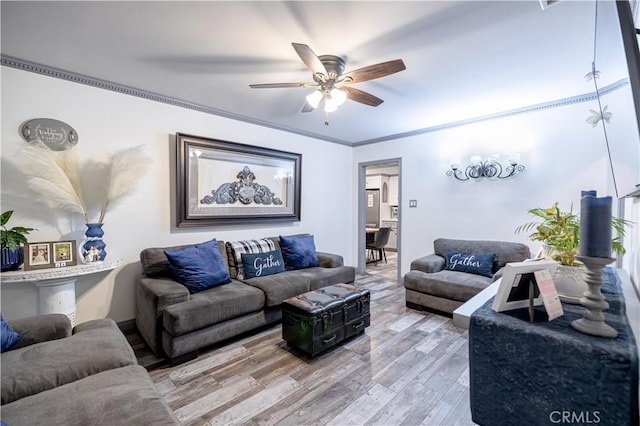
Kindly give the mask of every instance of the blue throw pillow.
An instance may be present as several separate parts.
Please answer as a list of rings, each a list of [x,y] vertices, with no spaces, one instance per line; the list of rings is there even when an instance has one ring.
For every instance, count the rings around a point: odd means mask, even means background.
[[[496,260],[496,254],[473,254],[448,250],[446,260],[445,269],[450,270],[470,273],[489,277],[493,276],[494,261]]]
[[[319,261],[316,252],[316,248],[314,243],[314,239],[312,235],[306,235],[304,236],[280,236],[280,245],[285,263],[286,269],[298,269],[319,266]]]
[[[283,272],[285,271],[285,264],[283,259],[281,250],[276,250],[264,253],[242,253],[241,256],[244,273],[244,278],[251,278],[265,276]]]
[[[1,348],[1,352],[4,352],[14,346],[18,341],[21,337],[21,335],[12,329],[5,321],[0,313],[0,322]]]
[[[207,242],[175,250],[165,250],[164,252],[167,257],[172,268],[179,279],[180,283],[186,286],[192,294],[216,286],[231,282],[231,278],[220,253],[216,239]]]

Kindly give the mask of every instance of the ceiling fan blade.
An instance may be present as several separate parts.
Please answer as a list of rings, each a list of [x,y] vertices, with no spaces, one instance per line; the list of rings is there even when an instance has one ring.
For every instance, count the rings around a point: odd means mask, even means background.
[[[308,68],[315,74],[328,74],[325,67],[316,54],[312,50],[308,45],[304,44],[296,43],[291,43],[296,52]]]
[[[383,77],[406,69],[405,65],[402,60],[398,59],[377,64],[361,68],[347,73],[343,75],[345,84],[362,82]]]
[[[310,83],[269,83],[265,84],[250,84],[249,87],[254,88],[278,88],[299,87],[309,87],[316,86],[316,84]]]
[[[351,87],[344,87],[345,90],[347,90],[347,97],[352,100],[363,104],[376,107],[385,101],[367,92]]]
[[[305,113],[311,112],[315,110],[315,108],[311,106],[308,102],[305,102],[305,104],[300,112]]]

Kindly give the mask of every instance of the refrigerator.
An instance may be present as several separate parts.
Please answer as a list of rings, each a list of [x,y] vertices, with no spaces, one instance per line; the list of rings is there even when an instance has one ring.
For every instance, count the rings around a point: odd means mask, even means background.
[[[380,224],[380,189],[370,189],[366,190],[365,199],[365,222],[367,228],[379,228]]]

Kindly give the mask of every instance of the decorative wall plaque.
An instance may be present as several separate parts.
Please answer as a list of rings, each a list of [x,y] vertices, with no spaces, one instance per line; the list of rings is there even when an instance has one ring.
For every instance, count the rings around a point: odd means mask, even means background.
[[[20,128],[20,133],[24,140],[29,143],[41,142],[53,151],[61,151],[71,148],[77,144],[78,140],[78,134],[70,125],[58,120],[46,118],[36,118],[23,123]]]
[[[283,205],[282,200],[275,195],[267,186],[254,182],[256,176],[247,165],[237,175],[237,181],[230,183],[224,183],[216,190],[212,190],[210,195],[206,195],[200,202],[204,204],[232,204],[238,201],[245,205],[253,203],[267,205],[273,204],[276,205]]]

